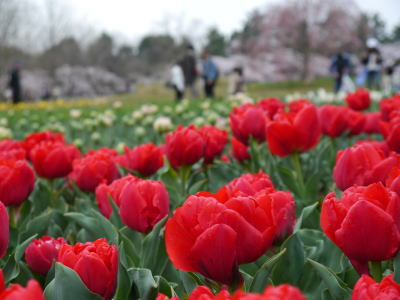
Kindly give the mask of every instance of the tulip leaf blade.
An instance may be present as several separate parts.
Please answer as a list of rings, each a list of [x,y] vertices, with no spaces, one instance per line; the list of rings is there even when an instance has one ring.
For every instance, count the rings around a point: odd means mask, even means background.
[[[137,292],[136,299],[145,300],[149,299],[153,299],[157,296],[158,288],[157,284],[153,277],[151,270],[142,268],[131,268],[127,270],[130,276],[135,288],[135,292]]]
[[[44,292],[45,296],[47,300],[66,300],[75,299],[96,300],[100,300],[103,298],[96,294],[95,294],[88,290],[88,289],[79,277],[79,275],[73,270],[59,263],[56,263],[55,268],[55,277],[51,283],[47,286]]]
[[[315,203],[304,208],[303,209],[296,223],[293,231],[294,233],[298,232],[301,228],[305,219],[311,215],[314,212],[318,205],[318,202],[315,202]]]
[[[346,299],[350,297],[351,292],[347,285],[340,279],[336,275],[336,274],[327,267],[309,258],[306,259],[313,267],[327,287],[329,292],[333,299]]]
[[[301,275],[302,275],[305,263],[305,257],[304,246],[297,234],[293,234],[282,243],[281,249],[285,249],[287,250],[284,254],[279,260],[276,264],[273,270],[272,277],[273,284],[289,283],[293,285],[298,286]]]
[[[254,292],[262,292],[267,284],[271,273],[273,268],[276,264],[283,256],[286,253],[287,249],[285,248],[267,260],[256,273],[250,287],[249,291]]]
[[[129,299],[129,297],[131,290],[132,283],[131,281],[127,270],[122,263],[120,258],[119,265],[119,269],[118,273],[117,286],[114,298],[114,300],[125,300]],[[125,256],[124,243],[125,242],[121,242],[118,248],[119,255],[120,257]]]
[[[400,253],[399,251],[395,258],[393,262],[394,264],[394,280],[398,283],[400,283]]]
[[[81,213],[72,212],[63,214],[64,216],[73,220],[80,226],[85,229],[89,233],[90,239],[94,240],[105,237],[111,244],[117,245],[118,241],[118,233],[114,226],[103,216],[99,213],[93,209],[90,211],[91,215],[85,215]]]
[[[20,261],[24,254],[25,249],[29,246],[29,244],[39,235],[37,234],[34,235],[27,239],[22,243],[18,245],[15,251],[15,256],[14,254],[15,260],[16,262]]]
[[[166,252],[164,239],[163,237],[164,233],[163,232],[164,226],[168,217],[166,216],[156,224],[153,229],[143,240],[142,244],[141,263],[141,267],[147,268],[151,270],[154,274],[158,275],[162,274],[168,262],[168,256]]]

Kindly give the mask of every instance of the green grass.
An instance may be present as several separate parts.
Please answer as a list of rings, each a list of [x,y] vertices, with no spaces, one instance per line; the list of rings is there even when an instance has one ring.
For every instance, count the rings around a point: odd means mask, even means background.
[[[330,91],[332,84],[332,80],[329,78],[318,78],[309,82],[297,81],[271,82],[267,83],[249,83],[246,87],[248,95],[256,100],[268,97],[272,97],[283,98],[285,95],[296,92],[305,93],[311,90],[315,90],[322,88]],[[134,93],[130,94],[110,96],[114,100],[118,100],[122,101],[126,104],[131,104],[134,106],[138,104],[151,103],[160,104],[173,102],[174,96],[173,90],[167,88],[161,83],[146,84],[141,84],[137,85]],[[225,98],[227,95],[227,80],[222,77],[218,84],[216,91],[217,98]],[[202,88],[200,82],[198,82],[198,89],[202,94]]]

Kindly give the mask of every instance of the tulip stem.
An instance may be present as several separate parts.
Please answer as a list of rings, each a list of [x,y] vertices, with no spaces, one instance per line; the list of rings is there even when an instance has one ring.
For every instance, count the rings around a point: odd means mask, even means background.
[[[291,161],[296,174],[296,182],[297,184],[299,197],[301,197],[301,200],[303,201],[306,200],[302,198],[304,198],[305,187],[304,180],[301,167],[300,158],[299,154],[298,153],[294,153],[289,157],[291,157]]]
[[[373,278],[376,282],[380,282],[382,279],[382,266],[380,261],[370,261],[369,264],[370,272]]]
[[[189,165],[184,165],[182,166],[181,166],[180,170],[179,170],[181,182],[181,192],[184,200],[187,194],[187,183],[190,176],[191,168],[191,166]]]
[[[7,207],[9,208],[9,221],[10,227],[16,228],[17,226],[15,225],[17,225],[15,213],[16,207],[12,206]]]

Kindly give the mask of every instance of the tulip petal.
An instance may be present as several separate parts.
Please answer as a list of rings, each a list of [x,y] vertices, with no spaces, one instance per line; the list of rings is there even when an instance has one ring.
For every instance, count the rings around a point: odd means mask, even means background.
[[[238,264],[236,260],[236,251],[237,235],[234,230],[227,225],[223,224],[216,224],[205,231],[198,237],[190,252],[191,256],[193,259],[193,264],[200,273],[207,277],[222,283],[228,284],[232,284],[238,275]]]
[[[335,234],[339,246],[349,258],[354,259],[360,262],[375,261],[381,261],[391,258],[397,251],[399,247],[400,235],[396,225],[392,217],[385,211],[365,200],[360,200],[351,207],[343,221],[341,228]]]

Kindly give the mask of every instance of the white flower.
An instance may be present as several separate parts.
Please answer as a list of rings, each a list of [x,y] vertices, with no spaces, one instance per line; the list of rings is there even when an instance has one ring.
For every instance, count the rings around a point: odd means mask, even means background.
[[[91,139],[94,141],[99,141],[101,138],[101,136],[99,132],[95,132],[91,134]]]
[[[125,143],[121,142],[119,143],[118,143],[116,147],[116,151],[120,154],[123,154],[124,153],[124,149],[126,145]]]
[[[173,126],[171,119],[169,117],[161,116],[154,121],[153,126],[154,130],[161,132],[164,132],[172,130]]]
[[[136,121],[141,120],[143,117],[143,113],[140,111],[134,111],[132,114],[132,118]]]
[[[121,101],[117,101],[113,103],[113,107],[116,108],[121,108],[123,104]]]
[[[0,140],[7,138],[12,138],[13,135],[11,130],[8,128],[4,127],[0,127]]]
[[[140,127],[136,127],[134,130],[134,134],[135,136],[141,138],[139,137],[144,137],[146,133],[146,131],[143,127],[139,126]]]
[[[146,104],[141,106],[140,111],[145,115],[149,115],[154,113],[158,111],[158,106],[157,106],[153,104],[147,105],[149,104]]]
[[[71,109],[70,112],[70,117],[73,119],[79,119],[81,117],[82,113],[82,111],[78,109]]]

